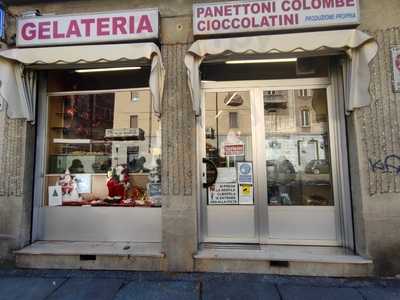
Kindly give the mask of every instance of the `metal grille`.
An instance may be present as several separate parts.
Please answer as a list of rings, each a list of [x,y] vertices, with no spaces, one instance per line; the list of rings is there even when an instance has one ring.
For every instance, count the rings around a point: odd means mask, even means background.
[[[261,249],[260,245],[256,244],[229,244],[211,243],[204,243],[206,244],[202,244],[201,247],[203,249],[216,249],[225,250],[223,249],[230,250],[261,250]]]

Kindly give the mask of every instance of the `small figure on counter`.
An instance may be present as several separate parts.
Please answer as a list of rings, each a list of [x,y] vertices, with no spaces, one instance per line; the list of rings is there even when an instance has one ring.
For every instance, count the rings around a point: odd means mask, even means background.
[[[121,165],[117,167],[117,173],[119,176],[119,180],[120,184],[122,184],[124,188],[124,194],[123,199],[127,199],[128,197],[128,193],[131,186],[129,179],[129,171],[127,165]]]
[[[109,191],[108,197],[116,202],[127,199],[128,193],[130,188],[129,175],[128,168],[124,165],[120,165],[108,172],[107,187]]]
[[[68,169],[67,169],[64,175],[60,177],[57,183],[57,185],[61,185],[62,195],[62,201],[65,202],[71,202],[80,201],[82,200],[78,192],[78,185],[74,177],[70,174],[70,170]]]

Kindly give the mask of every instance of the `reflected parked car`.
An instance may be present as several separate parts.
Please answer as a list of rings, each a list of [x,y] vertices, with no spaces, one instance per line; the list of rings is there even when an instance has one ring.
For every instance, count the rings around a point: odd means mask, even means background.
[[[323,159],[319,159],[321,160],[311,160],[307,165],[305,168],[305,173],[309,174],[313,174],[317,175],[322,174],[329,174],[330,172],[330,166],[327,160]]]
[[[279,184],[287,184],[295,180],[296,178],[296,173],[295,169],[293,165],[289,160],[285,159],[281,160],[266,160],[267,170],[268,186]]]

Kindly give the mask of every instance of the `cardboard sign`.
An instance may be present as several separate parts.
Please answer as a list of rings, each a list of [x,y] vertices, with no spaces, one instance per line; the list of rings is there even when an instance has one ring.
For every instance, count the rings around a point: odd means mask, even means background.
[[[252,205],[254,201],[253,200],[253,186],[249,184],[242,184],[244,185],[239,185],[239,204],[242,205]]]
[[[253,184],[253,169],[252,162],[238,162],[237,165],[238,179],[238,183],[241,184]]]
[[[49,198],[48,205],[50,207],[57,206],[61,206],[62,204],[62,190],[61,186],[49,186],[48,189],[48,200]]]
[[[140,10],[74,15],[60,15],[26,18],[19,18],[17,22],[17,47],[33,46],[99,43],[123,41],[153,39],[158,38],[159,32],[159,14],[158,9],[151,9],[147,10]]]
[[[266,0],[262,1],[240,1],[197,4],[193,5],[193,30],[195,35],[204,35],[249,32],[272,31],[311,28],[355,25],[360,23],[359,3],[358,0]]]
[[[392,56],[393,74],[393,89],[395,93],[400,93],[400,46],[398,46],[391,49]]]
[[[208,204],[211,205],[237,205],[238,203],[238,197],[237,184],[235,183],[217,183],[212,186],[208,188]]]
[[[245,154],[245,145],[243,144],[225,144],[223,147],[223,155],[226,156],[244,156]]]

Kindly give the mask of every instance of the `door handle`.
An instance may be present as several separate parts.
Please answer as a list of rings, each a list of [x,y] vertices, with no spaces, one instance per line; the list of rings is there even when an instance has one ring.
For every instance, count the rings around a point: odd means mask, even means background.
[[[206,183],[203,183],[203,188],[207,188],[211,186],[216,182],[218,174],[218,170],[216,164],[211,160],[207,158],[203,158],[202,161],[205,165],[206,163],[206,173],[205,171],[206,177]]]

